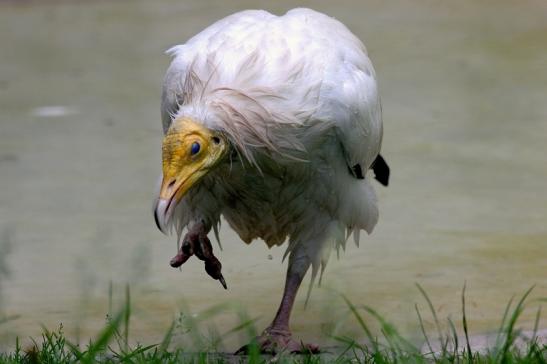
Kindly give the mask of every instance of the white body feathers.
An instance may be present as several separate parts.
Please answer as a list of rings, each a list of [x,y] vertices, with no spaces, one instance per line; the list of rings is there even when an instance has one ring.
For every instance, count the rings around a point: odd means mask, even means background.
[[[221,214],[246,243],[261,237],[269,246],[282,244],[289,237],[288,253],[294,258],[303,255],[311,259],[314,279],[320,266],[324,266],[333,247],[343,247],[347,238],[352,232],[357,243],[361,229],[371,232],[378,220],[376,198],[367,172],[380,150],[382,135],[381,111],[374,70],[363,45],[344,25],[332,18],[308,9],[295,9],[280,17],[261,11],[244,11],[220,20],[186,42],[169,50],[174,57],[165,79],[162,101],[162,115],[164,131],[168,129],[173,117],[188,116],[210,128],[226,132],[237,153],[192,188],[177,207],[173,220],[179,236],[187,225],[201,219],[217,233]],[[365,179],[358,179],[350,173],[350,167],[361,165]]]

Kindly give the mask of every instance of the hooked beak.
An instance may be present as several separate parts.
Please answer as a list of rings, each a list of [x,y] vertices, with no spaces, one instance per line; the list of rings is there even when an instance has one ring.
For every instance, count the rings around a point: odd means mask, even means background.
[[[204,174],[200,171],[196,171],[185,179],[164,177],[162,181],[161,190],[154,209],[154,216],[157,227],[162,232],[167,235],[168,231],[168,227],[176,207],[179,202],[193,184]]]
[[[177,205],[188,191],[222,160],[228,149],[228,144],[223,135],[207,128],[200,124],[188,118],[175,119],[164,138],[162,148],[163,178],[159,195],[154,207],[154,215],[156,224],[163,233],[167,234]]]
[[[170,220],[172,216],[172,212],[173,208],[170,205],[170,201],[163,199],[157,199],[154,209],[154,216],[156,224],[159,230],[163,233],[167,235],[167,227]]]

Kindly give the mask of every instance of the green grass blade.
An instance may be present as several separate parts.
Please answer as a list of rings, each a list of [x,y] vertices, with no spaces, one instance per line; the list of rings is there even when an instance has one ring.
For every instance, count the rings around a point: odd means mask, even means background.
[[[81,363],[91,363],[95,362],[97,354],[104,350],[104,349],[113,337],[115,333],[121,324],[123,318],[125,314],[124,310],[115,315],[112,319],[107,325],[101,332],[98,337],[96,341],[90,344],[88,350],[84,354],[81,359]]]
[[[155,344],[154,344],[143,347],[141,347],[137,348],[129,353],[119,358],[121,362],[124,362],[131,361],[131,359],[148,351],[153,348],[157,347],[159,345]]]
[[[78,361],[82,361],[82,359],[84,355],[78,346],[74,344],[67,340],[66,341],[66,345],[68,346],[72,353]]]
[[[109,281],[108,294],[108,316],[112,315],[113,309],[112,310],[113,306],[113,284],[112,280]]]
[[[398,332],[394,325],[393,325],[386,320],[375,310],[368,306],[363,306],[363,308],[379,321],[378,322],[381,324],[382,329],[389,338],[393,343],[395,345],[395,349],[401,352],[403,351],[414,354],[419,353],[419,349],[412,344],[401,336]],[[385,338],[388,339],[388,337]]]
[[[171,342],[176,324],[175,320],[173,320],[169,328],[165,334],[162,341],[159,346],[158,350],[161,352],[166,352]]]
[[[254,325],[259,319],[259,317],[257,317],[252,319],[248,319],[225,332],[225,333],[221,336],[226,337],[234,333],[236,333],[244,330],[248,330],[249,326],[254,326]]]
[[[539,324],[541,315],[541,306],[539,306],[537,311],[535,319],[534,324],[533,332],[531,340],[532,343],[536,341],[537,339],[537,333],[539,328]]]
[[[345,295],[342,295],[342,297],[357,320],[361,328],[362,328],[374,349],[374,351],[378,351],[379,349],[377,344],[373,337],[372,333],[357,310],[356,308],[349,300]]]
[[[500,353],[502,363],[508,362],[508,356],[509,350],[513,344],[516,338],[515,325],[518,319],[522,313],[524,309],[524,303],[526,299],[535,287],[535,285],[528,289],[518,302],[508,322],[507,327],[505,331],[505,340],[504,344]]]
[[[450,327],[453,340],[453,351],[452,355],[455,359],[457,357],[459,348],[459,341],[457,331],[453,322],[451,318],[449,317],[447,320],[449,324],[449,328]]]
[[[464,287],[463,285],[461,300],[462,298],[462,317],[464,333],[466,342],[467,354],[467,358],[469,363],[472,363],[473,358],[473,354],[471,348],[469,337],[467,320],[466,311],[465,295],[466,287],[466,283],[464,283]]]
[[[418,304],[415,304],[415,310],[417,314],[419,320],[420,328],[425,339],[425,341],[432,356],[434,361],[437,361],[437,359],[433,349],[426,331],[425,328],[422,317],[418,308]]]
[[[123,318],[124,316],[124,327],[123,338],[125,347],[124,347],[127,352],[129,349],[129,330],[131,311],[131,303],[130,288],[128,283],[126,286],[125,295],[126,293],[126,299],[124,313]]]
[[[422,295],[425,299],[429,307],[432,314],[439,337],[439,342],[440,340],[441,347],[444,347],[443,341],[443,337],[439,321],[435,310],[431,300],[430,299],[426,292],[421,286],[420,284],[416,283],[416,285]]]
[[[344,356],[345,356],[348,351],[355,347],[355,343],[354,340],[350,340],[349,342],[346,342],[347,346],[337,357],[335,360],[336,363],[340,362]]]
[[[501,342],[508,315],[514,299],[514,296],[512,296],[509,301],[505,308],[497,335],[495,345],[496,350],[501,346]]]

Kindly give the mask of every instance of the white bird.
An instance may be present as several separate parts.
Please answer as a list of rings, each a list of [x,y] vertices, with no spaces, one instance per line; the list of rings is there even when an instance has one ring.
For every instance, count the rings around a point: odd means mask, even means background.
[[[282,300],[274,320],[257,340],[264,352],[318,350],[314,345],[304,346],[290,335],[289,318],[298,288],[308,269],[312,268],[311,289],[318,272],[322,272],[333,248],[343,247],[351,233],[358,245],[360,229],[371,233],[378,220],[377,200],[370,179],[372,169],[378,180],[387,186],[390,169],[379,154],[383,133],[380,103],[375,72],[362,42],[337,20],[309,9],[294,9],[282,16],[254,10],[239,12],[214,23],[182,45],[175,46],[168,51],[174,58],[165,76],[161,106],[164,136],[162,148],[163,178],[154,211],[157,226],[164,232],[175,230],[182,247],[170,263],[177,268],[193,254],[205,262],[205,270],[226,287],[219,262],[213,254],[207,234],[213,229],[217,239],[221,215],[247,244],[259,237],[270,247],[288,242],[286,254],[289,258],[285,287]]]

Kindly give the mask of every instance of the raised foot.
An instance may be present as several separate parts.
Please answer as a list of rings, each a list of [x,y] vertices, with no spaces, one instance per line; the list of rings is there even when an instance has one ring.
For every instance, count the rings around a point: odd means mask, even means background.
[[[297,341],[293,339],[290,331],[286,330],[279,330],[268,328],[250,344],[244,346],[235,352],[236,355],[247,354],[251,351],[252,347],[256,345],[262,354],[297,353],[302,354],[311,353],[315,354],[320,352],[319,347],[314,344],[305,344],[300,341]]]
[[[194,231],[190,231],[184,236],[180,250],[176,256],[171,259],[170,264],[172,267],[177,268],[183,264],[193,255],[194,255],[205,263],[205,270],[212,278],[219,281],[226,290],[227,286],[224,278],[221,272],[222,266],[219,260],[214,256],[211,243],[205,232],[201,229],[195,229]]]

